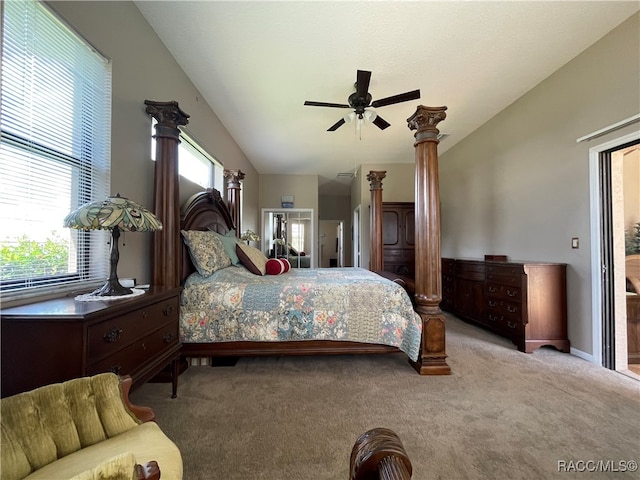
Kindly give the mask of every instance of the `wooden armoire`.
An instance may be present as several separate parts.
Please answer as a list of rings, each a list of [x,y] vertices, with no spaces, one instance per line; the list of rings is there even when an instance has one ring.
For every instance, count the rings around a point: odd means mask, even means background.
[[[415,212],[414,202],[383,202],[382,214],[383,248],[383,266],[384,270],[395,274],[404,275],[411,277],[415,275]]]

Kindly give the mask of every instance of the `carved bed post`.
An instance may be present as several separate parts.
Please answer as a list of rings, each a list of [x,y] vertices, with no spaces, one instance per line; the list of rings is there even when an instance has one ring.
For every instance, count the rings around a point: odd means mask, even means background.
[[[414,114],[407,120],[409,128],[416,131],[414,144],[416,168],[415,173],[415,290],[416,311],[421,315],[423,327],[420,358],[414,366],[421,375],[451,374],[450,367],[446,364],[445,341],[445,318],[439,306],[441,299],[441,248],[440,211],[437,146],[439,142],[437,124],[446,118],[445,107],[431,107],[419,106]]]
[[[386,176],[386,171],[370,171],[366,179],[370,181],[371,202],[370,227],[370,271],[376,271],[384,271],[383,256],[382,214],[382,181]]]
[[[187,125],[189,116],[180,109],[177,102],[160,102],[145,100],[146,112],[158,121],[155,127],[156,151],[154,194],[154,212],[163,224],[163,229],[153,236],[152,253],[152,285],[174,287],[180,286],[181,257],[179,182],[178,161],[179,125]]]
[[[227,199],[228,207],[232,215],[232,219],[236,230],[236,235],[239,239],[241,235],[240,214],[241,209],[240,200],[241,180],[244,179],[245,175],[241,170],[236,170],[224,169],[224,176],[227,181]]]

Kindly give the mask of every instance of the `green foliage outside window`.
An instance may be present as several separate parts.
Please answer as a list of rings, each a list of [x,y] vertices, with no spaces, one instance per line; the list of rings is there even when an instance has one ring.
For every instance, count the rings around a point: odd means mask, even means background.
[[[625,254],[627,255],[640,254],[640,222],[636,223],[631,231],[627,231],[625,235]]]
[[[68,273],[68,262],[69,254],[68,243],[52,231],[52,237],[48,238],[43,242],[38,242],[30,239],[25,235],[19,238],[17,244],[8,245],[3,243],[0,247],[0,280],[5,281],[22,279],[27,271],[31,273],[31,278],[38,277],[46,277]]]

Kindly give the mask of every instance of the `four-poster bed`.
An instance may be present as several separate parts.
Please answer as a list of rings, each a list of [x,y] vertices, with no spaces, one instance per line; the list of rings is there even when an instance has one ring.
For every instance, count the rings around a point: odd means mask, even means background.
[[[178,137],[178,126],[186,124],[188,116],[181,112],[176,102],[158,102],[146,101],[148,111],[158,122],[156,128],[157,145],[154,201],[155,213],[165,226],[153,243],[153,281],[159,285],[182,286],[194,270],[188,250],[180,238],[180,230],[212,230],[224,235],[233,229],[240,236],[239,214],[240,182],[245,175],[239,170],[225,170],[228,187],[226,202],[215,189],[197,194],[186,203],[180,213],[175,202],[166,200],[178,197],[177,147]],[[445,118],[446,107],[432,108],[421,106],[408,122],[410,129],[415,130],[416,182],[416,269],[414,303],[422,331],[417,358],[409,360],[420,374],[450,374],[450,369],[446,362],[444,317],[439,308],[441,281],[438,183],[437,174],[437,123]],[[304,339],[289,341],[226,341],[215,343],[183,343],[182,354],[188,357],[208,357],[274,355],[298,355],[399,352],[398,348],[387,345],[357,341]],[[381,221],[378,214],[381,210],[383,172],[372,172],[370,177],[372,195],[371,270],[382,270]],[[384,282],[391,283],[387,279],[374,275]]]

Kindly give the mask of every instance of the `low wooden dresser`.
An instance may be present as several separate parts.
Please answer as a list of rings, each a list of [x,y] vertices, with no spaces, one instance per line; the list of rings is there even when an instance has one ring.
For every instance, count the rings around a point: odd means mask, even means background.
[[[142,295],[124,299],[83,302],[70,297],[54,299],[1,310],[1,346],[2,398],[49,384],[108,371],[132,377],[134,389],[167,367],[171,365],[172,397],[177,395],[178,363],[181,347],[178,327],[180,288],[152,287]]]
[[[520,351],[530,353],[542,346],[553,346],[562,352],[569,352],[570,344],[567,335],[567,312],[566,265],[556,263],[491,261],[456,259],[442,259],[443,290],[442,308],[464,319],[480,325],[500,335],[510,339]]]

